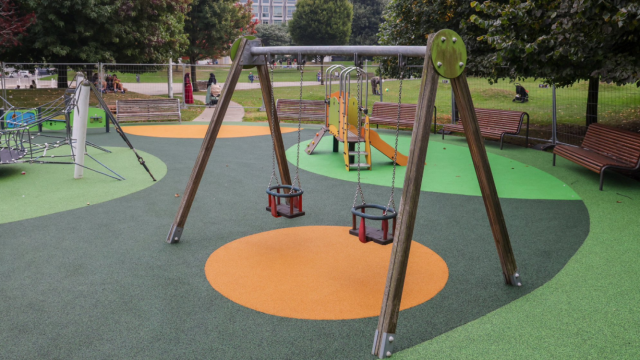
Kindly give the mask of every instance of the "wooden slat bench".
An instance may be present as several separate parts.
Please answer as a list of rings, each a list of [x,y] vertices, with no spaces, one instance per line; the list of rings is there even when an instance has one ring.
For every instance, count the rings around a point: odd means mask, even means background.
[[[503,149],[503,140],[505,135],[519,135],[525,116],[527,120],[526,137],[526,145],[528,148],[529,126],[529,116],[526,112],[502,110],[475,108],[475,110],[482,136],[491,139],[500,140],[500,149]],[[444,140],[445,131],[456,132],[465,132],[462,124],[460,120],[457,124],[445,124],[443,127],[442,136]]]
[[[369,118],[371,124],[381,125],[396,126],[398,119],[398,104],[390,102],[374,102],[372,112]],[[403,128],[413,128],[417,106],[416,104],[401,104],[400,109],[400,115],[399,126]],[[434,106],[434,123],[437,114],[437,110]]]
[[[178,99],[146,99],[144,100],[120,100],[116,101],[116,120],[120,122],[133,121],[164,120],[173,119],[181,120],[180,103]]]
[[[553,165],[555,166],[557,154],[575,163],[583,166],[590,170],[600,174],[600,190],[603,190],[604,170],[611,169],[634,171],[640,169],[640,134],[624,130],[617,129],[599,124],[593,124],[588,127],[587,132],[580,148],[566,145],[557,145],[553,151]]]
[[[322,100],[302,100],[302,104],[301,121],[320,121],[324,123],[326,118],[325,109],[327,104]],[[282,99],[278,99],[276,102],[276,109],[279,120],[293,120],[297,121],[298,119],[300,108],[300,100]]]

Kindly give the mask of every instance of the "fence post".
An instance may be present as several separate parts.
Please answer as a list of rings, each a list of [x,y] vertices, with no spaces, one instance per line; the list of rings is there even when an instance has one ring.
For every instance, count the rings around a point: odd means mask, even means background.
[[[172,61],[172,60],[173,59],[169,58],[168,77],[168,97],[171,99],[173,99],[173,86],[172,88],[173,80]]]
[[[186,87],[184,81],[186,70],[186,66],[183,62],[182,64],[182,107],[183,109],[187,109],[187,106],[185,97],[186,91]]]
[[[456,123],[456,106],[455,95],[453,90],[453,86],[452,85],[451,92],[451,123],[454,124]]]
[[[557,113],[556,92],[556,87],[554,83],[552,86],[552,145],[556,146],[557,138]]]
[[[74,107],[75,112],[74,116],[73,135],[71,141],[72,149],[73,151],[73,141],[75,138],[75,153],[73,153],[75,165],[74,170],[74,179],[80,179],[83,177],[84,163],[86,148],[86,139],[90,91],[89,82],[84,80],[83,82],[77,84],[75,99],[76,103]]]
[[[5,64],[4,62],[0,62],[0,69],[2,77],[1,76],[3,94],[2,96],[4,100],[3,99],[2,109],[4,110],[8,110],[6,103],[7,96],[6,91],[6,83]]]

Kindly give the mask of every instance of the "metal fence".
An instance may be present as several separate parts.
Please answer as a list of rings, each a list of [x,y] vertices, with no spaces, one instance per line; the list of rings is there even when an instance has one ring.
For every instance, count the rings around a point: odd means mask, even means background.
[[[60,94],[78,72],[82,72],[104,91],[103,98],[107,104],[112,105],[119,99],[166,97],[180,99],[184,108],[205,106],[207,79],[214,73],[218,85],[225,86],[231,65],[149,64],[71,63],[59,64],[30,63],[1,63],[1,96],[15,106],[34,107]],[[586,116],[588,93],[588,82],[580,82],[568,87],[556,89],[533,79],[527,79],[518,83],[526,89],[528,97],[526,102],[515,101],[517,83],[504,80],[490,85],[486,79],[469,77],[469,83],[475,107],[482,108],[525,111],[530,115],[531,122],[530,137],[541,142],[548,142],[552,137],[552,124],[555,115],[557,122],[557,141],[579,145],[586,131]],[[619,86],[603,83],[599,85],[598,107],[598,122],[634,131],[640,130],[640,89],[634,85]],[[334,63],[319,64],[310,62],[305,66],[302,81],[296,66],[285,60],[277,63],[272,72],[275,98],[298,99],[301,92],[304,100],[323,100],[325,95],[325,85],[320,86],[319,75],[324,78],[327,67]],[[266,120],[257,72],[253,69],[244,69],[238,83],[231,107],[243,107],[245,120]],[[455,120],[455,110],[450,83],[445,79],[441,79],[436,102],[438,124],[449,123]],[[368,109],[375,101],[398,102],[400,83],[399,79],[383,78],[379,94],[374,96],[370,87]],[[417,103],[420,80],[409,77],[403,80],[402,103]],[[193,83],[195,101],[191,104],[186,104],[183,95],[183,84],[187,73]],[[108,75],[117,77],[121,86],[107,89],[106,79]],[[367,61],[364,68],[370,77],[375,76],[378,66]],[[418,66],[407,74],[418,74],[422,67]],[[519,143],[525,143],[521,138],[513,137],[509,141]],[[333,91],[337,90],[337,80],[332,79]],[[351,62],[343,62],[348,67]]]

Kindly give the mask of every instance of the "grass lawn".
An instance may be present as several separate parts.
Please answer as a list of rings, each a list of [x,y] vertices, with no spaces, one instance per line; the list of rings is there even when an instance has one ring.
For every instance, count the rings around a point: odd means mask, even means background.
[[[64,95],[65,89],[27,89],[23,90],[7,90],[7,100],[14,106],[25,108],[34,108],[42,105],[57,99]],[[150,99],[165,98],[168,96],[152,96],[128,91],[126,94],[116,93],[108,93],[103,95],[105,102],[109,105],[115,105],[116,100],[141,99]],[[182,121],[191,121],[200,115],[205,110],[199,106],[181,110],[182,116]],[[90,106],[98,106],[98,101],[94,94],[91,94],[90,101]],[[197,105],[204,105],[200,100],[193,100]]]
[[[531,123],[537,125],[549,125],[552,120],[552,88],[538,88],[539,82],[532,80],[520,82],[529,92],[529,102],[523,103],[511,102],[515,95],[515,84],[503,80],[490,86],[483,78],[468,78],[475,107],[524,111],[530,115]],[[599,96],[599,122],[617,126],[630,123],[640,123],[640,89],[632,85],[624,86],[601,84]],[[588,88],[586,81],[567,88],[557,89],[558,123],[584,125]],[[250,108],[262,105],[260,89],[235,91],[233,100],[245,106],[245,121],[266,121],[266,113]],[[436,102],[438,123],[447,123],[451,121],[451,84],[440,81]],[[417,103],[420,80],[404,80],[402,99],[403,103]],[[383,82],[383,102],[398,102],[399,81]],[[303,100],[323,100],[325,92],[325,86],[303,86]],[[299,87],[281,87],[274,89],[276,99],[299,99]],[[374,102],[380,101],[380,97],[369,94],[368,106],[370,110]],[[331,90],[335,91],[339,88],[334,83]],[[352,93],[356,92],[355,84],[352,84]]]

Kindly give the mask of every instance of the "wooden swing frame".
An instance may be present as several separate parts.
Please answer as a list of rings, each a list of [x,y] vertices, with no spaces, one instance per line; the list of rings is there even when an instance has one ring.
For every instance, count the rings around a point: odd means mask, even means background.
[[[380,358],[391,356],[400,309],[400,305],[420,195],[431,125],[433,118],[438,82],[444,68],[451,69],[465,65],[450,53],[435,65],[432,58],[435,42],[460,41],[457,47],[464,46],[460,37],[451,30],[442,30],[429,36],[427,46],[335,46],[329,47],[313,46],[261,47],[260,40],[240,39],[237,53],[216,109],[213,115],[182,198],[180,206],[167,238],[168,243],[179,243],[190,210],[237,83],[244,65],[256,65],[268,120],[274,141],[276,157],[282,184],[291,186],[291,179],[277,115],[271,108],[275,102],[268,71],[268,62],[271,54],[324,55],[392,56],[424,57],[424,65],[403,190],[394,231],[394,239],[382,307],[375,335],[372,353]],[[521,286],[518,272],[505,221],[478,123],[465,73],[461,70],[454,76],[449,76],[460,113],[466,136],[501,265],[505,284]],[[438,52],[443,53],[442,48],[436,48]],[[466,47],[464,57],[466,62]]]

